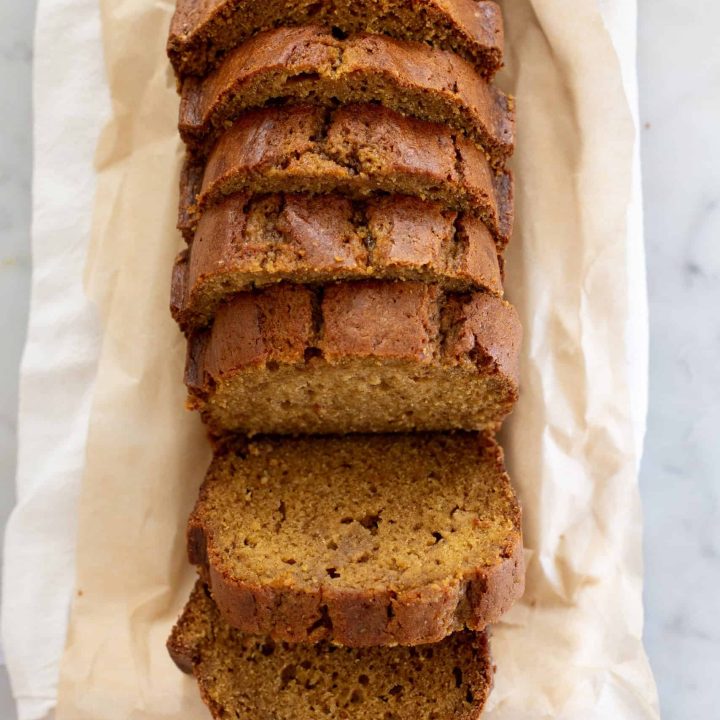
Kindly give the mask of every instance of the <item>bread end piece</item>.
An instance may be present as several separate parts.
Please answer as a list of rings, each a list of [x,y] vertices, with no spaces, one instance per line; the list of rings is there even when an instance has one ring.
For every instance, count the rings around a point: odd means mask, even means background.
[[[486,634],[458,633],[436,645],[417,648],[371,648],[356,650],[320,643],[316,645],[291,645],[275,642],[268,638],[247,635],[230,628],[223,621],[203,584],[198,582],[167,643],[169,654],[182,671],[194,675],[202,697],[214,718],[236,718],[240,720],[294,720],[307,717],[344,717],[368,718],[385,717],[389,711],[398,720],[476,720],[481,714],[492,686],[494,672]]]

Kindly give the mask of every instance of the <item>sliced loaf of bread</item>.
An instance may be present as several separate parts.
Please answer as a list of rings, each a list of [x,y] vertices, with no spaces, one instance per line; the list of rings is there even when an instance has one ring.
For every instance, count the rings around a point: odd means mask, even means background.
[[[423,43],[394,40],[386,36],[365,34],[339,39],[322,26],[279,28],[257,35],[230,53],[216,70],[205,79],[189,78],[183,83],[179,128],[183,140],[196,152],[206,153],[226,128],[245,110],[283,101],[333,107],[339,104],[375,102],[409,116],[449,125],[465,134],[486,151],[493,165],[502,165],[512,153],[514,136],[514,116],[511,99],[479,75],[473,66],[453,53],[435,49]]]
[[[502,452],[494,441],[474,433],[420,434],[238,440],[222,444],[209,470],[188,528],[189,560],[199,567],[223,616],[232,625],[244,631],[291,642],[315,642],[326,640],[348,646],[411,645],[436,642],[463,628],[478,630],[499,619],[522,594],[524,585],[520,509],[504,467]]]
[[[281,284],[260,291],[241,293],[219,308],[212,327],[195,333],[189,338],[186,374],[190,406],[200,411],[212,434],[240,431],[249,434],[309,434],[461,429],[494,431],[511,410],[518,396],[518,364],[522,329],[515,309],[503,300],[483,293],[465,295],[445,294],[436,286],[415,282],[367,281],[314,288]]]
[[[338,195],[318,196],[276,194],[267,196],[243,197],[234,196],[211,208],[201,217],[191,246],[179,255],[173,271],[171,311],[185,333],[208,324],[221,304],[238,292],[282,281],[325,284],[338,280],[355,280],[371,278],[419,280],[437,284],[448,290],[459,291],[484,290],[496,295],[502,295],[501,270],[495,242],[484,224],[477,218],[445,209],[439,204],[401,195],[355,202]]]
[[[391,193],[398,193],[440,202],[451,209],[471,212],[481,218],[501,245],[507,243],[512,227],[512,178],[506,171],[493,171],[483,153],[467,138],[443,125],[406,117],[384,107],[371,105],[347,105],[333,111],[309,105],[273,107],[247,112],[219,139],[205,165],[190,155],[182,178],[180,226],[190,237],[201,214],[233,193],[260,193],[291,192],[317,194],[339,193],[355,198]]]
[[[202,584],[198,582],[166,645],[170,655],[179,668],[195,677],[203,699],[215,720],[310,720],[346,718],[357,720],[478,720],[492,685],[493,669],[485,634],[459,633],[434,646],[354,649],[323,643],[312,645],[291,645],[243,633],[232,628],[223,620]]]
[[[179,78],[206,75],[226,53],[261,31],[277,27],[316,24],[332,27],[340,34],[364,32],[386,34],[397,38],[427,43],[443,49],[453,51],[474,63],[483,74],[491,77],[502,65],[504,37],[502,15],[497,3],[481,0],[416,0],[410,3],[399,0],[385,0],[381,3],[370,0],[335,0],[331,2],[312,0],[178,0],[168,39],[168,54]]]

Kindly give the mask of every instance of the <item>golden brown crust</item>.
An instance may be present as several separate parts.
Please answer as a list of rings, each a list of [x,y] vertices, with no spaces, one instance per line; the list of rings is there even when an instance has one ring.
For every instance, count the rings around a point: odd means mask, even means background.
[[[202,697],[214,718],[249,720],[293,720],[317,715],[309,708],[323,705],[335,711],[324,710],[323,716],[377,718],[390,711],[397,720],[478,720],[493,684],[493,666],[485,633],[460,632],[430,648],[390,648],[342,649],[323,643],[314,646],[277,643],[268,637],[247,635],[228,626],[213,603],[205,586],[198,581],[167,642],[168,653],[182,671],[195,676]]]
[[[191,407],[199,409],[212,432],[219,435],[228,430],[250,433],[343,432],[456,429],[489,430],[498,426],[514,406],[518,392],[518,361],[522,331],[515,309],[503,300],[480,292],[466,296],[445,295],[438,287],[422,283],[369,281],[357,283],[342,283],[318,290],[302,286],[279,285],[251,293],[242,293],[218,310],[212,329],[195,333],[189,340],[186,377]],[[282,411],[283,402],[272,415],[256,414],[249,397],[244,399],[245,409],[239,414],[225,406],[230,402],[223,392],[241,393],[231,401],[242,407],[242,392],[232,385],[237,377],[274,378],[272,389],[279,401],[283,391],[282,378],[289,383],[294,375],[309,381],[334,368],[351,367],[356,371],[400,367],[402,375],[431,372],[457,391],[424,413],[420,400],[431,398],[429,385],[414,386],[402,392],[398,402],[412,403],[405,414],[398,406],[390,413],[378,410],[381,419],[365,419],[362,409],[346,406],[339,417],[352,424],[347,427],[330,427],[331,418],[341,421],[317,400],[311,414],[303,417],[309,425],[293,429],[295,421]],[[383,403],[389,389],[377,380],[378,388],[362,386],[353,402]],[[483,382],[476,391],[467,384],[476,379]],[[470,403],[468,412],[459,412],[464,403]],[[482,394],[468,399],[468,391]],[[332,401],[333,393],[328,389],[327,401]]]
[[[453,53],[435,49],[423,43],[401,41],[378,35],[361,35],[339,40],[322,26],[275,29],[255,36],[229,54],[215,71],[205,79],[188,78],[183,84],[179,128],[183,140],[196,152],[206,154],[223,131],[247,109],[262,107],[279,98],[290,102],[329,106],[340,104],[376,102],[408,116],[450,125],[464,133],[488,152],[493,164],[500,165],[512,154],[514,137],[514,114],[510,99],[480,76],[472,65]]]
[[[199,337],[207,338],[208,346],[201,361],[204,368],[191,371],[191,387],[201,387],[194,382],[206,373],[217,379],[231,371],[276,362],[294,363],[302,360],[308,348],[320,347],[328,360],[349,355],[399,359],[436,359],[436,351],[453,363],[469,360],[487,365],[488,357],[498,371],[517,384],[519,377],[518,362],[522,331],[516,312],[506,301],[481,293],[446,298],[436,286],[421,283],[368,281],[333,285],[321,293],[322,326],[318,335],[313,308],[319,297],[318,291],[302,286],[281,285],[251,293],[240,293],[219,313],[212,328],[193,336],[190,343],[191,349]],[[441,349],[429,347],[435,340],[443,340]],[[445,301],[445,309],[441,318],[441,301]]]
[[[425,588],[404,593],[372,590],[334,595],[325,593],[310,594],[287,587],[278,588],[256,585],[230,578],[211,564],[203,569],[202,575],[212,589],[213,598],[226,619],[233,626],[251,634],[267,634],[277,639],[295,643],[316,642],[326,640],[352,647],[365,647],[381,645],[409,645],[435,643],[464,627],[480,630],[498,621],[524,593],[524,566],[522,540],[519,534],[503,563],[491,568],[478,568],[476,573],[467,577],[464,586]],[[190,529],[193,544],[206,541],[201,526],[193,525]],[[197,558],[197,548],[190,550],[192,560]]]
[[[470,297],[450,297],[444,307],[443,326],[445,356],[455,362],[461,362],[463,358],[471,358],[478,367],[488,366],[502,368],[505,373],[517,383],[520,373],[519,367],[521,334],[517,330],[519,326],[514,313],[500,311],[499,306],[482,294],[475,294]]]
[[[283,363],[292,364],[302,359],[307,348],[312,346],[315,339],[313,311],[314,295],[304,287],[281,286],[276,293],[271,289],[264,292],[239,294],[216,318],[215,332],[208,332],[208,343],[197,363],[203,367],[198,373],[218,380],[232,368],[236,369],[272,363]],[[192,340],[189,345],[189,352],[192,357],[195,344]]]
[[[524,567],[520,509],[506,474],[501,450],[493,441],[478,436],[474,451],[468,447],[463,461],[492,466],[493,493],[507,497],[503,505],[509,529],[503,536],[491,562],[478,558],[477,566],[457,568],[463,576],[448,577],[443,583],[434,578],[423,585],[401,588],[388,581],[386,586],[335,587],[332,581],[318,579],[314,588],[283,579],[264,582],[236,574],[205,508],[216,486],[226,486],[230,479],[222,473],[227,466],[224,454],[235,452],[232,445],[226,446],[210,468],[197,505],[188,523],[188,554],[191,563],[198,566],[222,615],[233,626],[245,632],[272,636],[276,639],[294,643],[329,641],[352,647],[383,645],[412,645],[438,642],[451,633],[465,628],[480,630],[501,618],[524,593]],[[312,440],[277,440],[271,457],[276,464],[283,452],[297,452],[293,445],[305,446],[312,442],[326,454],[333,454],[337,439],[316,438]],[[385,439],[381,436],[353,436],[341,439],[344,444],[357,446],[358,457],[381,450]],[[303,527],[308,538],[318,533],[327,538],[327,530],[307,519]],[[467,540],[487,544],[490,540],[481,540],[485,519],[478,515],[476,537]],[[407,537],[408,546],[418,542],[418,552],[422,553],[423,533],[419,528],[416,537]],[[267,483],[275,482],[274,465],[267,465]],[[390,442],[403,443],[403,436],[395,436]],[[360,513],[364,511],[361,498],[356,497]],[[489,482],[478,473],[476,483]],[[403,471],[392,465],[391,473]],[[447,442],[453,443],[452,436],[446,436]],[[241,535],[235,541],[242,544]]]
[[[281,195],[252,198],[233,196],[207,211],[201,218],[191,246],[178,257],[173,272],[171,311],[185,332],[208,324],[219,306],[238,292],[282,281],[326,284],[332,281],[375,278],[424,280],[457,291],[486,290],[495,295],[502,295],[501,274],[495,242],[480,219],[444,209],[440,204],[401,195],[355,202],[341,196]]]
[[[366,105],[349,105],[332,112],[314,106],[276,107],[247,112],[222,136],[209,157],[199,186],[198,161],[189,158],[183,175],[179,226],[189,238],[199,215],[233,193],[292,192],[316,194],[339,193],[356,199],[385,193],[404,194],[440,202],[452,209],[471,212],[481,218],[502,248],[508,242],[512,228],[512,180],[508,171],[494,172],[483,154],[470,140],[441,125],[408,118],[386,108]]]
[[[195,0],[178,0],[168,39],[168,54],[179,78],[206,75],[225,54],[259,32],[276,27],[306,25],[314,23],[335,28],[345,34],[363,32],[384,34],[402,39],[423,42],[457,53],[476,65],[480,72],[490,77],[502,66],[504,36],[501,10],[496,3],[479,0],[419,0],[410,6],[397,0],[380,4],[364,0],[338,0],[333,3],[318,3],[313,0]]]

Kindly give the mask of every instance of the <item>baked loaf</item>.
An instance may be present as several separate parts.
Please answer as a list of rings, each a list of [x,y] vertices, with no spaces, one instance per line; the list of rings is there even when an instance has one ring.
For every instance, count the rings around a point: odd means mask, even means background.
[[[441,202],[449,208],[477,213],[501,245],[507,242],[512,226],[512,181],[507,173],[493,171],[482,152],[469,140],[442,125],[408,118],[380,106],[368,105],[348,105],[332,111],[312,106],[272,107],[245,113],[219,140],[209,157],[203,173],[196,160],[190,160],[183,177],[180,226],[191,232],[199,214],[231,194],[238,192],[254,193],[291,192],[322,194],[335,192],[357,198],[383,193],[399,193]]]
[[[386,0],[381,3],[370,0],[336,0],[331,3],[311,0],[178,0],[169,35],[168,54],[178,76],[182,78],[188,75],[205,76],[226,53],[258,32],[276,27],[317,24],[334,27],[342,34],[364,32],[390,35],[402,39],[425,42],[443,49],[454,51],[472,62],[487,76],[493,75],[502,64],[504,34],[501,11],[495,3],[481,0],[419,0],[409,3],[398,0]]]
[[[423,280],[454,291],[484,290],[496,295],[502,295],[501,273],[495,242],[481,220],[444,209],[441,205],[405,196],[396,196],[355,202],[341,196],[278,195],[259,197],[232,197],[207,211],[201,218],[191,246],[179,255],[173,273],[171,311],[185,333],[208,324],[221,304],[238,292],[282,281],[325,284],[337,280],[379,278]]]
[[[480,716],[492,684],[493,670],[485,634],[459,633],[432,647],[350,649],[322,643],[313,646],[278,643],[266,638],[243,634],[225,624],[202,584],[197,584],[167,643],[169,653],[180,669],[195,676],[204,700],[216,720],[307,720],[345,718],[360,720],[476,720]]]
[[[473,66],[453,53],[435,49],[423,43],[401,41],[378,35],[362,35],[339,39],[322,26],[280,28],[257,35],[229,54],[215,71],[205,79],[189,78],[183,83],[179,128],[183,140],[197,152],[204,153],[228,126],[245,110],[264,106],[279,99],[325,106],[341,104],[375,102],[409,116],[449,125],[465,134],[486,150],[493,164],[502,165],[513,152],[514,116],[510,99],[494,86],[481,78]]]
[[[199,566],[224,619],[240,630],[291,642],[330,641],[351,647],[433,643],[462,628],[478,630],[499,619],[523,593],[523,566],[520,510],[504,468],[501,449],[493,441],[476,434],[357,435],[341,438],[265,439],[237,442],[223,448],[212,463],[188,526],[189,561]]]
[[[193,334],[189,340],[186,373],[190,407],[199,410],[213,435],[237,430],[248,434],[334,434],[448,429],[495,430],[513,407],[518,394],[518,358],[522,330],[515,309],[503,300],[486,294],[446,295],[436,286],[415,282],[370,282],[342,283],[318,289],[281,284],[260,291],[241,293],[219,308],[212,327]]]

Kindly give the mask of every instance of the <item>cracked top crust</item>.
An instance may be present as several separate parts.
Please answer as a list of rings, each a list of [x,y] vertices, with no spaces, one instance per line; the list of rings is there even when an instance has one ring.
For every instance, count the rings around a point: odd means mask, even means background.
[[[445,294],[439,287],[419,282],[368,281],[336,284],[321,288],[282,284],[251,293],[241,293],[219,308],[211,328],[193,334],[189,340],[186,373],[190,407],[198,409],[214,435],[231,431],[274,434],[374,432],[457,429],[490,431],[498,428],[518,398],[518,366],[522,329],[515,309],[501,299],[483,293]]]
[[[233,196],[202,214],[191,247],[179,256],[174,267],[171,309],[174,317],[186,333],[209,324],[220,306],[238,292],[278,282],[327,284],[333,281],[375,278],[422,280],[456,291],[483,290],[502,296],[501,269],[496,245],[485,225],[477,218],[445,209],[439,204],[401,195],[356,202],[338,195],[316,196],[278,194],[258,197]]]
[[[465,134],[488,153],[492,164],[501,166],[512,152],[514,139],[514,114],[512,101],[493,85],[482,78],[471,64],[453,53],[435,49],[425,44],[397,40],[383,36],[365,34],[340,40],[324,27],[309,26],[296,28],[280,28],[257,35],[229,54],[217,69],[205,79],[188,78],[183,84],[179,128],[183,140],[196,151],[206,153],[221,134],[242,112],[281,99],[286,102],[331,106],[339,104],[374,102],[409,116],[450,125]]]
[[[213,69],[225,54],[259,32],[277,27],[316,24],[334,28],[344,34],[364,32],[383,34],[401,39],[422,42],[457,53],[475,65],[481,73],[490,78],[502,65],[504,37],[502,15],[497,3],[480,0],[418,0],[411,4],[397,0],[378,3],[371,0],[336,0],[332,4],[313,0],[179,0],[171,24],[167,49],[172,64],[180,80],[190,75],[203,76]]]
[[[284,192],[318,194],[339,193],[356,199],[385,193],[404,194],[442,203],[451,209],[466,211],[479,216],[502,247],[508,242],[512,229],[512,178],[508,172],[493,171],[484,155],[471,141],[442,125],[405,117],[387,108],[369,105],[348,105],[332,111],[312,106],[274,107],[245,113],[221,138],[210,155],[205,166],[189,156],[182,176],[179,226],[190,238],[202,213],[231,194]]]

